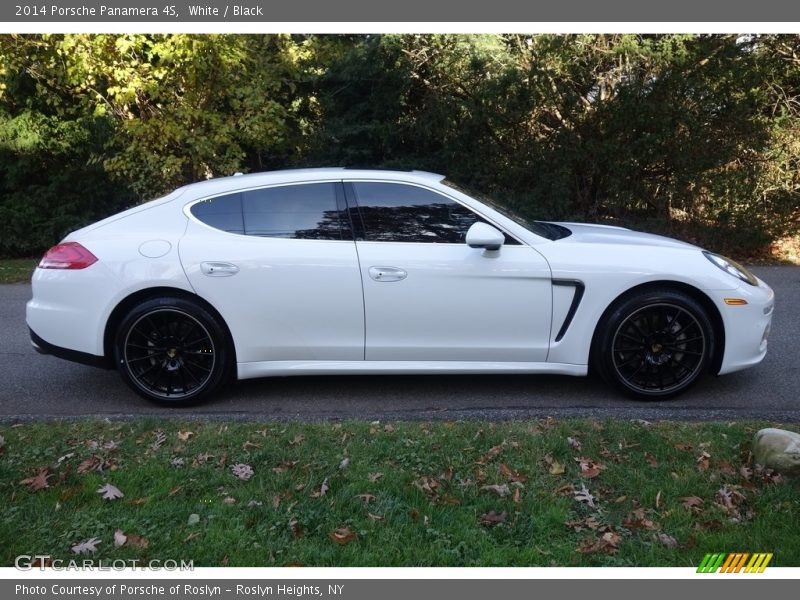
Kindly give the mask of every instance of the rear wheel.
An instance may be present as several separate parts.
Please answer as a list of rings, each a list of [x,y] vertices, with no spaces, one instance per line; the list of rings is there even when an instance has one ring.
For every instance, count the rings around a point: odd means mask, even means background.
[[[181,298],[158,298],[146,301],[132,309],[121,322],[115,340],[115,357],[117,366],[123,378],[130,387],[145,398],[163,405],[184,406],[197,403],[208,397],[224,382],[230,356],[223,327],[214,316],[196,303]]]
[[[686,294],[673,290],[652,290],[641,292],[625,299],[611,310],[604,322],[594,349],[594,361],[604,378],[635,397],[643,399],[663,399],[677,395],[692,385],[707,368],[714,351],[715,343],[712,324],[706,312],[698,302]]]

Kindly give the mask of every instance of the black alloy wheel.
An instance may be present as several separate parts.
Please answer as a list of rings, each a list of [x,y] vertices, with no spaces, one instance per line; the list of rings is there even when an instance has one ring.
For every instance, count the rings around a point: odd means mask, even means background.
[[[598,345],[595,349],[594,358],[605,378],[635,397],[650,399],[668,398],[682,392],[692,385],[707,368],[714,349],[713,327],[704,309],[692,297],[670,289],[638,293],[624,301],[608,316]]]
[[[224,333],[216,318],[195,303],[177,298],[162,298],[147,301],[131,310],[119,327],[115,351],[117,365],[124,379],[137,393],[155,402],[172,406],[194,404],[212,392],[224,381],[227,370],[229,354]]]

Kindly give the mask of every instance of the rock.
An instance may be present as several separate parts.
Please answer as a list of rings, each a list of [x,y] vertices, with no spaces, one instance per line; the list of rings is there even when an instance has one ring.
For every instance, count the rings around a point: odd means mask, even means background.
[[[793,476],[800,476],[800,434],[790,431],[773,428],[766,428],[758,431],[755,435],[753,441],[753,455],[757,463],[783,474]]]

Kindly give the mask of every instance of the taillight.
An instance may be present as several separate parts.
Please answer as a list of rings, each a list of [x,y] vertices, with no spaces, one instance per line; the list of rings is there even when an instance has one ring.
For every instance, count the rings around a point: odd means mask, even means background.
[[[44,269],[70,269],[72,270],[83,269],[93,264],[98,260],[92,253],[77,242],[65,242],[57,245],[48,250],[37,267]]]

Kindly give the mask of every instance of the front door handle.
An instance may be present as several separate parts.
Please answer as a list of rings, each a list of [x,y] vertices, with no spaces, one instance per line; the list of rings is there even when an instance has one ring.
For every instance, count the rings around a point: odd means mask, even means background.
[[[404,280],[407,276],[407,272],[401,268],[393,267],[385,267],[373,266],[368,269],[370,278],[378,282],[394,282]]]
[[[201,265],[201,270],[204,275],[215,277],[221,277],[232,276],[239,272],[239,268],[235,264],[224,262],[203,262]]]

